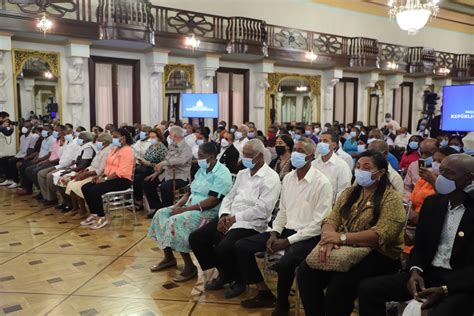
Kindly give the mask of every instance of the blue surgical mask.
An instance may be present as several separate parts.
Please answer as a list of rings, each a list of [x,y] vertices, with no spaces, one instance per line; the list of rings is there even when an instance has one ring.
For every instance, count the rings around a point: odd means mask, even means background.
[[[142,140],[146,139],[147,135],[146,136],[146,132],[142,131],[142,133],[141,131],[139,135],[140,139],[141,140]]]
[[[358,145],[357,148],[357,152],[360,153],[367,151],[366,150],[366,146],[362,144],[363,145]]]
[[[351,131],[350,134],[351,137],[354,138],[357,136],[357,132],[353,131]]]
[[[330,150],[330,145],[327,143],[320,142],[317,146],[320,154],[323,156],[325,156],[330,153],[331,149]]]
[[[242,160],[242,162],[245,168],[252,169],[255,167],[255,163],[253,162],[253,158],[248,158],[244,157]]]
[[[294,137],[296,141],[300,141],[302,137],[301,135],[297,134],[296,133]]]
[[[234,133],[237,131],[233,128],[231,128],[230,131],[230,133]]]
[[[417,150],[419,146],[418,142],[414,141],[411,141],[408,145],[410,149],[415,150]]]
[[[236,131],[234,135],[236,140],[240,140],[243,136],[241,132],[237,131]]]
[[[209,162],[208,164],[207,159],[199,159],[198,162],[198,166],[202,169],[203,169],[207,170],[209,167]]]
[[[461,147],[456,145],[451,145],[450,147],[458,152],[458,153],[461,152]]]
[[[372,178],[372,172],[364,170],[358,169],[356,169],[355,172],[355,176],[357,184],[363,187],[368,187],[372,185],[377,181],[373,179]]]
[[[431,156],[429,157],[424,159],[425,163],[425,167],[428,168],[432,166],[433,161],[433,157]]]
[[[448,179],[442,175],[438,175],[435,185],[436,191],[440,194],[446,195],[451,193],[456,190],[456,185],[455,181]]]
[[[196,142],[197,145],[201,145],[204,144],[204,140],[202,139],[197,139]]]
[[[440,146],[443,147],[447,146],[448,144],[448,140],[444,139],[440,142]]]
[[[112,143],[113,146],[119,147],[121,146],[119,138],[113,138]]]
[[[248,138],[251,139],[255,138],[255,133],[253,132],[249,132],[248,134]]]
[[[291,157],[291,162],[294,167],[298,169],[304,167],[306,164],[307,163],[306,158],[306,154],[297,152],[292,152]]]
[[[306,130],[305,132],[305,136],[309,137],[310,135],[311,137],[312,133],[310,130]]]
[[[424,125],[420,125],[419,128],[420,131],[424,131],[426,128],[426,126]]]
[[[53,138],[57,139],[59,136],[59,132],[55,131],[54,130],[52,134]]]
[[[155,138],[154,138],[150,139],[150,141],[151,145],[155,145],[158,144],[158,140]]]
[[[41,132],[41,136],[44,138],[47,138],[48,136],[48,131],[44,130]]]
[[[99,151],[103,149],[104,147],[103,143],[102,142],[96,141],[95,145],[97,150]]]
[[[80,146],[82,146],[84,144],[83,139],[78,138],[77,140],[77,144]]]
[[[64,137],[67,142],[71,142],[73,140],[73,136],[72,134],[68,134],[64,136]]]
[[[440,173],[440,163],[436,161],[433,161],[432,166],[432,170],[434,174],[439,175]]]

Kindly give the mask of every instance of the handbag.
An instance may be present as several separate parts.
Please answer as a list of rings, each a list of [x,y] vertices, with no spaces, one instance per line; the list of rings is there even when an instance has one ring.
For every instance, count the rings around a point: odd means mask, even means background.
[[[362,261],[373,249],[369,247],[360,247],[345,245],[339,247],[339,249],[334,248],[324,262],[320,262],[319,251],[321,247],[319,243],[311,252],[306,258],[306,262],[310,268],[324,271],[343,272],[347,272],[354,266]]]

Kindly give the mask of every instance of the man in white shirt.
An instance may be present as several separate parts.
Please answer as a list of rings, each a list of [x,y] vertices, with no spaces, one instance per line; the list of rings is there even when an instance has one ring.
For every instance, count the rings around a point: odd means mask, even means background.
[[[142,130],[139,135],[139,140],[136,142],[131,146],[134,152],[137,159],[137,163],[138,163],[138,159],[144,159],[145,153],[149,147],[150,147],[151,143],[148,138],[148,134],[152,127],[146,126],[142,128]]]
[[[398,172],[391,167],[390,163],[388,163],[388,176],[391,183],[394,187],[401,195],[403,198],[404,192],[404,183],[402,178]],[[383,154],[385,158],[387,158],[388,152],[388,145],[382,140],[377,139],[369,144],[368,147],[369,150],[374,150],[379,152]]]
[[[320,156],[312,162],[312,166],[324,174],[329,180],[332,186],[334,195],[332,198],[332,205],[338,196],[347,188],[351,186],[352,173],[347,164],[333,152],[339,141],[339,136],[333,132],[325,132],[320,136],[320,141],[317,146]]]
[[[235,243],[240,239],[256,235],[265,231],[280,193],[281,184],[278,174],[264,162],[264,155],[265,147],[260,140],[255,139],[248,142],[243,149],[243,165],[247,168],[239,172],[232,189],[222,202],[219,212],[219,216],[206,225],[192,233],[189,237],[189,243],[203,271],[216,267],[220,276],[204,286],[206,290],[220,290],[226,283],[231,283],[231,287],[224,292],[225,298],[235,297],[245,292],[245,286],[239,271],[235,250]]]
[[[406,127],[401,127],[399,131],[396,133],[398,134],[395,139],[394,144],[397,148],[398,147],[406,149],[411,135],[408,131]]]
[[[385,121],[381,126],[381,128],[387,128],[390,132],[391,133],[395,135],[396,133],[400,128],[400,124],[396,121],[392,119],[392,115],[390,113],[386,113],[385,117]]]
[[[338,146],[334,151],[338,157],[342,159],[349,167],[351,171],[353,170],[354,166],[354,159],[346,152],[342,149],[342,146],[338,145]]]
[[[186,134],[185,138],[184,138],[187,144],[192,148],[196,145],[196,140],[197,138],[194,132],[194,128],[193,128],[192,124],[187,123],[185,124],[184,125],[184,129],[186,130]]]
[[[258,292],[256,297],[241,302],[242,306],[248,308],[262,308],[275,306],[274,315],[281,315],[289,311],[288,297],[294,280],[294,273],[296,268],[307,256],[319,241],[321,223],[331,209],[332,205],[333,190],[330,182],[324,175],[312,166],[311,162],[314,158],[315,144],[311,139],[307,138],[295,143],[291,159],[293,165],[296,169],[286,175],[283,181],[280,203],[280,209],[273,223],[272,232],[266,232],[240,240],[236,243],[235,248],[239,270],[246,284],[257,284]],[[284,254],[277,264],[276,269],[278,276],[277,299],[265,283],[255,259],[255,253],[266,250],[270,254],[285,250]]]
[[[243,124],[239,125],[238,129],[235,133],[234,136],[234,147],[238,150],[240,155],[239,160],[243,160],[243,149],[246,143],[249,141],[248,136],[249,128],[247,125]]]

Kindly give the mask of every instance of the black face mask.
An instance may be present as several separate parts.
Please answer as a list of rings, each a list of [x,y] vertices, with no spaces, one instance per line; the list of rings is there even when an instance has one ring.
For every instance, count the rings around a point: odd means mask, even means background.
[[[285,147],[286,146],[275,146],[275,149],[278,156],[280,156],[284,154],[286,152]]]

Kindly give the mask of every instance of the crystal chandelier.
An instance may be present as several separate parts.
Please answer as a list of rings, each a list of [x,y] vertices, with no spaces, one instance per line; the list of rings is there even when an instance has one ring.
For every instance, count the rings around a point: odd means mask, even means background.
[[[44,13],[41,19],[38,23],[37,26],[42,33],[43,31],[44,36],[46,36],[46,33],[51,29],[53,24],[51,20],[47,19],[45,14]]]
[[[311,51],[306,52],[305,54],[305,58],[311,62],[311,63],[315,61],[316,60],[318,56],[311,50]]]
[[[193,53],[194,51],[200,44],[200,40],[196,39],[195,35],[193,33],[192,36],[186,38],[186,46],[190,47],[192,49]]]
[[[439,0],[389,0],[390,12],[390,17],[396,19],[397,23],[402,30],[408,31],[408,35],[413,35],[426,25],[431,16],[435,17],[437,15],[439,8],[438,4]]]

